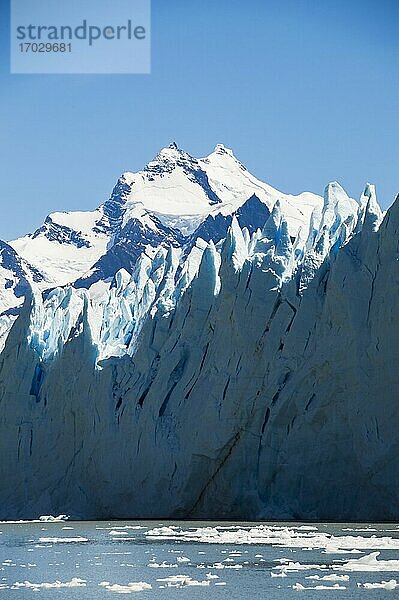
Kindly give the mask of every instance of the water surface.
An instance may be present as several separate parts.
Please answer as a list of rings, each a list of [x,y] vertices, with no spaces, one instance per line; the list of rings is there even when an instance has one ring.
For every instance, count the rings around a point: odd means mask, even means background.
[[[36,590],[47,599],[102,599],[125,593],[141,598],[239,599],[243,598],[277,600],[297,598],[306,593],[318,598],[335,597],[349,599],[394,597],[399,594],[399,528],[398,524],[354,524],[249,523],[116,521],[110,522],[63,522],[0,523],[0,598],[30,598]],[[398,584],[397,589],[371,588],[363,585],[390,581],[388,588]]]

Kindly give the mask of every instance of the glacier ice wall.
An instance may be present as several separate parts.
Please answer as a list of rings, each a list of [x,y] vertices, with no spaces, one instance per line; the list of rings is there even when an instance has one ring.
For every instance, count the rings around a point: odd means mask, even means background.
[[[277,203],[262,230],[242,230],[235,218],[223,243],[199,242],[183,260],[178,248],[161,249],[153,260],[143,255],[132,274],[120,270],[106,296],[92,300],[86,291],[59,287],[46,298],[29,296],[11,330],[0,358],[0,453],[3,473],[0,482],[0,518],[12,518],[64,513],[83,518],[137,517],[351,519],[383,520],[399,518],[398,419],[397,396],[399,391],[398,264],[399,197],[383,219],[372,186],[367,186],[357,215],[347,209],[338,183],[327,187],[322,210],[314,213],[307,235],[291,238],[282,208]]]

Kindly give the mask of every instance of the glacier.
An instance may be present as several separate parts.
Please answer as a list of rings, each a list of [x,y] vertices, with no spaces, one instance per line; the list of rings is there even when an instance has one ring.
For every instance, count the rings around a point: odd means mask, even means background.
[[[0,519],[32,518],[40,514],[65,514],[84,519],[133,518],[202,518],[348,520],[397,520],[399,512],[397,409],[399,332],[397,325],[399,197],[385,214],[380,209],[373,184],[367,184],[358,204],[336,181],[327,185],[323,197],[308,192],[295,196],[283,194],[254,178],[229,150],[220,144],[205,159],[195,159],[172,143],[139,173],[123,173],[107,202],[91,213],[53,213],[37,231],[4,246],[2,278],[12,281],[5,289],[0,322],[2,349],[0,357],[0,442],[2,474],[0,481]]]

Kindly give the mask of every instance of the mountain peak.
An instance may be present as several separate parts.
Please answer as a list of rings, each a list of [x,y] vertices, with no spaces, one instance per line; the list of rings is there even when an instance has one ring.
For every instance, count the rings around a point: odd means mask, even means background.
[[[204,160],[208,161],[213,164],[222,166],[223,167],[227,166],[230,169],[243,171],[247,171],[246,167],[245,167],[235,155],[232,149],[228,148],[223,143],[218,143],[215,147],[212,153],[207,156]]]
[[[193,160],[191,156],[177,145],[176,141],[172,141],[168,146],[162,148],[158,153],[154,159],[150,164],[157,162],[159,163],[181,161],[182,159],[185,161],[189,160],[189,161]]]
[[[226,154],[227,154],[234,157],[233,151],[229,148],[228,148],[221,143],[218,143],[215,147],[214,152],[221,155]]]

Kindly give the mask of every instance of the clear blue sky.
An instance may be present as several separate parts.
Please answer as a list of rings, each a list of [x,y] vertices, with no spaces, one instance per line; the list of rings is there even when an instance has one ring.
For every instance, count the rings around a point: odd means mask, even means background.
[[[357,199],[367,179],[376,183],[381,205],[389,207],[399,189],[398,149],[399,137],[399,2],[392,0],[152,0],[152,75],[95,76],[9,75],[8,2],[1,0],[0,73],[0,238],[7,240],[37,228],[49,212],[61,210],[91,209],[106,200],[120,172],[139,169],[172,139],[194,156],[207,155],[218,141],[230,147],[255,175],[283,191],[297,193],[307,189],[321,194],[327,181],[337,180]]]

